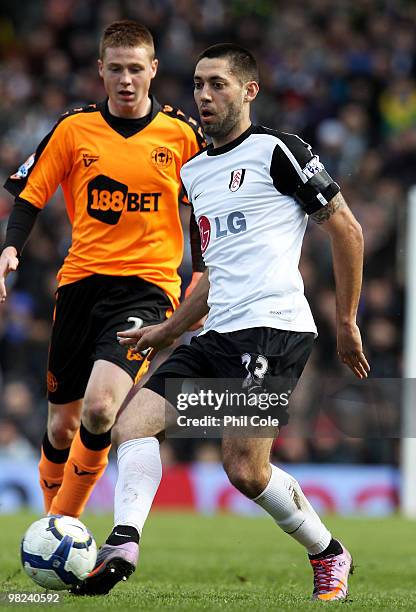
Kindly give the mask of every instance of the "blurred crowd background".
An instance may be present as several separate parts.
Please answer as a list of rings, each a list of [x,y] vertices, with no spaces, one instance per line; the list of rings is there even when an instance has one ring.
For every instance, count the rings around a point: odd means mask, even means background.
[[[261,93],[254,108],[253,122],[300,135],[316,150],[331,175],[340,183],[344,195],[363,228],[366,246],[364,283],[359,315],[366,355],[371,363],[372,386],[345,385],[346,370],[337,360],[335,336],[335,301],[329,240],[319,228],[310,223],[305,239],[301,264],[306,290],[320,333],[303,382],[294,396],[294,422],[275,444],[275,459],[287,461],[394,463],[398,461],[398,442],[391,434],[399,416],[400,398],[395,385],[373,392],[378,379],[394,380],[402,376],[403,303],[407,193],[413,182],[416,157],[416,3],[397,0],[278,0],[120,0],[116,2],[89,0],[2,0],[0,11],[0,179],[2,183],[29,156],[63,111],[105,98],[96,67],[98,40],[105,25],[118,18],[134,18],[146,24],[154,34],[160,68],[152,90],[160,102],[172,104],[195,116],[192,89],[194,58],[209,44],[226,41],[238,42],[254,52],[260,64]],[[61,192],[57,193],[40,217],[25,250],[18,273],[10,277],[9,297],[0,314],[0,457],[36,457],[46,423],[45,374],[57,271],[70,243],[70,231]],[[164,445],[164,462],[218,459],[218,443],[187,440]],[[0,190],[0,234],[2,239],[13,202],[7,191]],[[185,286],[191,276],[189,251],[181,267]],[[295,424],[303,424],[302,436]],[[355,422],[353,430],[343,426]],[[329,390],[323,397],[322,385]]]

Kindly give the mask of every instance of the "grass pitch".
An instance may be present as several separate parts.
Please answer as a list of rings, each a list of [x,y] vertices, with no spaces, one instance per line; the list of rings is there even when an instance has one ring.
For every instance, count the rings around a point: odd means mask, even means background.
[[[302,548],[281,532],[268,517],[255,519],[228,515],[205,517],[193,514],[152,513],[148,521],[142,541],[139,568],[127,583],[118,585],[107,597],[77,598],[62,591],[60,603],[48,607],[58,609],[94,611],[99,610],[194,611],[201,610],[252,611],[309,610],[321,606],[345,605],[347,610],[416,610],[416,524],[397,517],[386,519],[353,519],[327,518],[326,523],[335,535],[343,540],[353,554],[356,570],[350,582],[350,598],[346,603],[332,604],[310,601],[312,586],[312,573]],[[43,592],[21,570],[19,556],[19,544],[23,533],[36,516],[22,513],[12,516],[0,516],[0,591],[20,591]],[[93,532],[99,545],[112,526],[111,517],[86,516],[82,519]],[[13,606],[39,609],[43,604]]]

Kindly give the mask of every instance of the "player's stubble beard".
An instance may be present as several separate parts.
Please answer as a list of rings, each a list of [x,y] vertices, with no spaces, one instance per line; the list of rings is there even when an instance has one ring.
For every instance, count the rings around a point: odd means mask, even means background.
[[[224,117],[216,123],[206,124],[202,122],[204,131],[208,136],[220,138],[225,138],[233,130],[240,120],[242,112],[241,105],[237,102],[233,102],[229,104],[228,111]]]

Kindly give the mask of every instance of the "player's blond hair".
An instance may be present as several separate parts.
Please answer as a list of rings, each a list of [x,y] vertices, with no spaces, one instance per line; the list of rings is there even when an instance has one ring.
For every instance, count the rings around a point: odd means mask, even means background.
[[[152,35],[148,29],[144,25],[132,20],[120,20],[109,24],[105,29],[101,38],[99,47],[100,59],[103,59],[105,51],[108,47],[148,47],[151,59],[153,59],[155,54],[154,43]]]

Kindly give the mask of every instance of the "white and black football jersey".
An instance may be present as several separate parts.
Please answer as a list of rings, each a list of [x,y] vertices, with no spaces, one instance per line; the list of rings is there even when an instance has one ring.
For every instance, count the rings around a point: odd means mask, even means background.
[[[298,268],[303,238],[309,214],[321,209],[338,193],[339,187],[330,177],[309,145],[295,135],[276,131],[259,126],[252,126],[234,141],[216,149],[211,145],[186,162],[181,170],[182,183],[193,206],[200,231],[203,257],[209,270],[210,288],[208,302],[210,309],[204,331],[228,332],[259,326],[302,332],[316,332],[316,328],[304,291],[303,281]]]

